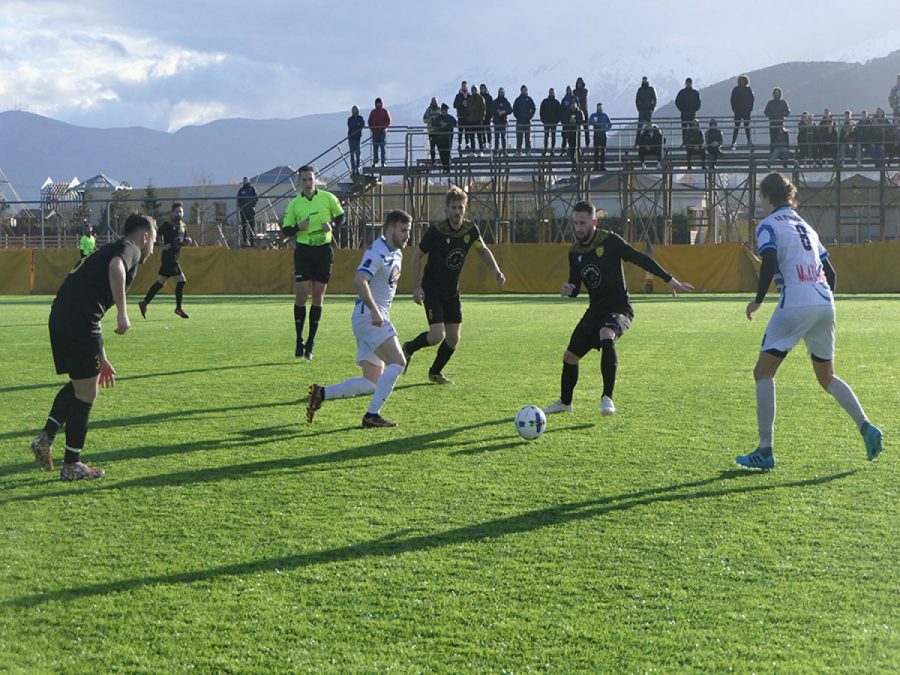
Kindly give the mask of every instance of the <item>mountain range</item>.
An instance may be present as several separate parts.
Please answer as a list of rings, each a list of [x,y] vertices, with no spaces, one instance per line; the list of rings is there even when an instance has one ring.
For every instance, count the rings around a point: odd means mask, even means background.
[[[285,119],[224,119],[197,126],[184,127],[173,133],[137,127],[101,129],[76,126],[27,112],[9,111],[0,113],[0,167],[11,185],[0,184],[0,196],[13,201],[11,186],[23,200],[37,200],[42,183],[49,177],[62,182],[76,176],[83,180],[100,173],[138,188],[148,185],[167,186],[239,182],[242,176],[260,173],[278,165],[300,166],[340,140],[344,134],[347,111]],[[748,72],[756,95],[756,113],[760,113],[775,86],[781,86],[794,114],[806,110],[819,115],[826,106],[839,115],[844,109],[873,111],[878,105],[887,109],[887,96],[900,70],[900,50],[865,62],[790,62]],[[578,67],[577,74],[585,78],[591,91],[589,109],[600,99],[611,117],[634,117],[634,91],[643,72],[649,72],[661,104],[655,116],[676,116],[673,99],[685,78],[672,68],[607,60],[602,67]],[[694,79],[704,102],[699,116],[731,119],[729,96],[737,75],[699,69],[681,59],[678,67],[688,75],[707,73]],[[452,80],[433,92],[390,107],[395,126],[420,126],[422,114],[432,94],[451,103],[460,80]],[[490,83],[507,81],[507,97],[515,99],[520,82],[510,76],[487,71],[473,74]],[[528,77],[538,82],[560,79],[559,72],[568,72],[563,60],[549,66],[546,73],[530,73]],[[530,92],[537,104],[547,93],[532,86]],[[564,93],[565,83],[555,87],[559,98]],[[664,57],[649,52],[648,59]]]

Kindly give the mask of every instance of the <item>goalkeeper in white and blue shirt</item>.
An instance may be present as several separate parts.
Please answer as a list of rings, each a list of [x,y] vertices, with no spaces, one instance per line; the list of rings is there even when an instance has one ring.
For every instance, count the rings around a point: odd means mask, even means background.
[[[356,361],[362,369],[363,376],[348,379],[336,384],[324,386],[314,384],[310,385],[306,420],[311,423],[315,414],[326,400],[372,394],[370,406],[362,420],[362,428],[393,427],[397,424],[380,416],[381,409],[392,392],[397,379],[404,372],[406,361],[396,331],[390,321],[390,310],[401,271],[402,251],[410,236],[411,216],[402,210],[396,210],[389,213],[384,224],[383,235],[369,246],[362,258],[354,279],[358,294],[352,316],[352,328],[358,347]]]
[[[863,437],[869,461],[875,459],[882,451],[882,432],[869,422],[852,388],[834,374],[835,312],[833,294],[837,277],[816,232],[794,209],[796,189],[783,174],[772,173],[760,183],[760,198],[771,213],[757,227],[757,249],[762,261],[757,296],[747,305],[746,314],[750,321],[761,305],[774,278],[780,298],[766,329],[754,374],[756,382],[759,446],[750,454],[736,457],[736,461],[746,467],[768,470],[774,468],[773,442],[775,411],[775,374],[787,354],[802,338],[805,342],[818,382],[844,409],[856,423]]]

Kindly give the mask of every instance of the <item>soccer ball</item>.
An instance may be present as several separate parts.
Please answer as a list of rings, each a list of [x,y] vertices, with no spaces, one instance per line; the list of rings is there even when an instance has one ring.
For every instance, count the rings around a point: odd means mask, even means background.
[[[518,412],[515,419],[515,426],[518,433],[523,439],[530,440],[536,439],[543,433],[546,428],[546,417],[543,411],[539,407],[532,405],[527,405]]]

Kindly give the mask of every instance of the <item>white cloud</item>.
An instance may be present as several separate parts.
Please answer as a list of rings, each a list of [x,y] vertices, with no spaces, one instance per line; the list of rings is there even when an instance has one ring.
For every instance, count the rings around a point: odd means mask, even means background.
[[[185,126],[200,125],[223,117],[226,110],[226,105],[218,101],[205,101],[201,102],[179,101],[171,109],[169,126],[168,131],[173,132]]]

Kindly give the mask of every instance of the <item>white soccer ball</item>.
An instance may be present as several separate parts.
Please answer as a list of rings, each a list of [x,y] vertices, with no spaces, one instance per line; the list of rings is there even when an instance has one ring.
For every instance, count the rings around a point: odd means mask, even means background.
[[[543,433],[546,428],[546,417],[542,409],[533,405],[527,405],[518,412],[515,419],[515,424],[516,430],[521,437],[527,440],[532,440],[537,438]]]

